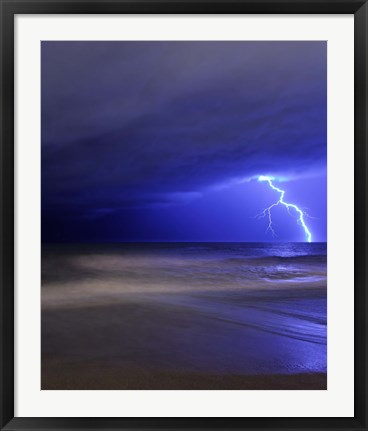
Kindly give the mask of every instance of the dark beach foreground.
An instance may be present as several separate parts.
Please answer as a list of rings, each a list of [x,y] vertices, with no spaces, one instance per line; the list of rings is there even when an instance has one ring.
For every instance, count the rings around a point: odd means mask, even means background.
[[[47,383],[41,389],[88,390],[211,390],[327,390],[327,373],[309,373],[274,375],[243,375],[221,374],[152,371],[141,369],[114,368],[101,364],[69,364],[65,365],[49,364],[42,372],[42,380]]]
[[[182,244],[44,245],[42,252],[42,389],[327,389],[326,338],[326,244],[272,244],[186,243]]]

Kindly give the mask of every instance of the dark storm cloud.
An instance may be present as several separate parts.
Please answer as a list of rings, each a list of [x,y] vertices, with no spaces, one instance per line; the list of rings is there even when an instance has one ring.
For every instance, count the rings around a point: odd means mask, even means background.
[[[259,174],[272,174],[288,177],[313,175],[326,169],[326,45],[322,42],[42,42],[42,198],[44,212],[89,217],[131,206],[178,204],[198,197],[204,189],[246,179]]]

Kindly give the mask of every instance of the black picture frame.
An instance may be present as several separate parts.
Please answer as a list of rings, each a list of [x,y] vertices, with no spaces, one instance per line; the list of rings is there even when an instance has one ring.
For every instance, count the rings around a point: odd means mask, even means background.
[[[1,367],[0,422],[2,430],[39,430],[134,429],[270,429],[296,429],[301,430],[318,429],[367,430],[367,311],[368,307],[366,291],[367,241],[366,219],[367,193],[367,160],[368,82],[367,78],[368,48],[368,6],[366,0],[202,0],[138,0],[134,1],[116,0],[105,1],[95,0],[0,0],[1,25],[1,103],[0,128],[1,132],[0,153],[1,166],[0,189],[0,261],[1,287],[0,291],[1,315]],[[355,116],[354,125],[355,141],[354,145],[355,181],[355,264],[354,307],[355,343],[354,418],[325,418],[251,418],[111,418],[107,417],[91,418],[70,418],[14,417],[14,174],[14,50],[14,15],[19,14],[116,14],[140,13],[151,14],[311,14],[354,14],[354,80]]]

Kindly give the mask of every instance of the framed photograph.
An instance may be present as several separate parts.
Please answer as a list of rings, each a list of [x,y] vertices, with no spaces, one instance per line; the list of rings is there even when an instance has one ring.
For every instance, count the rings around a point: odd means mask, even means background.
[[[206,1],[13,1],[1,0],[1,367],[1,430],[106,429],[367,429],[366,378],[366,282],[367,10],[366,1]]]

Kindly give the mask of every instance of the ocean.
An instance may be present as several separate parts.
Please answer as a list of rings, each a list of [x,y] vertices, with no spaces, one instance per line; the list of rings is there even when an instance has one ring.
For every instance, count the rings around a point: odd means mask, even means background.
[[[51,244],[42,246],[42,354],[43,388],[74,389],[75,374],[87,369],[92,370],[78,381],[77,388],[109,388],[107,381],[118,381],[122,389],[151,388],[160,389],[160,381],[151,376],[171,376],[174,389],[186,388],[176,376],[202,376],[195,388],[206,389],[208,380],[203,380],[203,376],[231,377],[236,380],[236,376],[301,376],[327,373],[327,243],[125,243],[121,244]],[[243,384],[228,386],[241,389]],[[297,387],[303,389],[303,379]],[[88,383],[89,375],[95,386]]]

